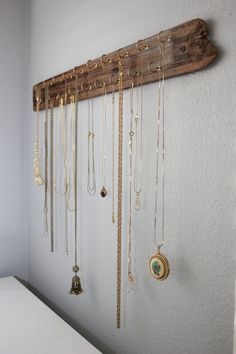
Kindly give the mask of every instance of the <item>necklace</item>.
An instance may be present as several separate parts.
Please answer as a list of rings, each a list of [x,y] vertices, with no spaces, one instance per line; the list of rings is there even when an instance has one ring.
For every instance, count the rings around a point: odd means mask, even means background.
[[[87,185],[87,189],[88,193],[92,196],[96,193],[96,186],[95,165],[94,144],[95,133],[94,132],[93,106],[93,98],[89,97],[88,102],[88,170]],[[92,87],[90,85],[90,94],[91,92]],[[92,172],[92,177],[91,175]]]
[[[155,207],[154,230],[154,243],[157,248],[157,253],[151,257],[149,263],[149,267],[150,271],[154,278],[158,280],[162,280],[166,279],[169,274],[169,263],[167,258],[160,251],[164,243],[165,230],[164,225],[165,227],[165,121],[164,98],[165,94],[164,90],[165,86],[165,73],[164,68],[165,62],[163,42],[159,35],[161,56],[160,65],[158,69],[159,74],[158,93],[158,108],[157,113],[158,117],[157,122],[157,134],[156,157],[156,171],[155,178],[156,182],[155,199]],[[161,148],[162,164],[162,182],[161,205],[162,212],[161,223],[161,237],[159,243],[157,240],[157,225],[158,221],[157,219],[158,207],[159,181],[159,165],[160,143],[160,125],[162,125],[162,144]]]
[[[134,190],[136,194],[135,207],[136,211],[140,209],[141,205],[140,195],[142,191],[142,124],[143,116],[142,118],[143,104],[143,80],[141,80],[141,84],[139,88],[139,82],[138,78],[140,74],[138,71],[137,76],[136,101],[136,105],[137,107],[135,117],[135,134],[136,138],[135,151],[135,155],[134,178]],[[139,182],[139,187],[138,185]]]
[[[36,108],[36,134],[34,148],[34,168],[35,182],[37,185],[41,185],[44,183],[44,179],[42,176],[40,162],[40,153],[39,134],[39,114],[40,96],[38,91],[36,94],[36,103],[37,101]]]
[[[60,98],[59,103],[59,126],[55,126],[57,134],[55,135],[56,141],[55,157],[54,176],[54,190],[57,195],[64,198],[64,218],[65,222],[64,224],[65,242],[65,252],[68,256],[68,226],[67,203],[68,183],[67,179],[68,175],[67,168],[68,168],[67,153],[67,137],[66,116],[65,118],[66,110],[67,94],[65,88],[65,96]],[[62,160],[63,172],[63,176],[64,190],[60,191],[57,185],[57,174],[58,156],[60,148],[60,137],[61,139]],[[59,165],[60,168],[60,162]]]
[[[75,170],[75,122],[76,106],[74,96],[71,96],[70,114],[69,129],[69,140],[70,144],[68,162],[68,182],[67,203],[67,209],[72,212],[76,211],[75,210],[74,201],[74,197],[72,202],[74,206],[71,206],[71,195],[75,195],[74,190],[74,182],[73,182]]]
[[[51,247],[51,252],[54,252],[54,167],[54,117],[54,111],[53,100],[51,100],[50,103],[50,227]]]
[[[108,192],[107,193],[106,182],[106,157],[107,159],[106,152],[106,124],[107,106],[107,100],[106,87],[106,83],[104,83],[104,111],[103,130],[103,147],[102,166],[102,188],[100,192],[100,194],[103,198],[107,196]]]
[[[116,320],[117,328],[120,328],[121,320],[121,276],[122,254],[122,188],[123,176],[122,178],[123,172],[123,82],[124,68],[124,64],[119,54],[120,59],[119,62],[119,103],[118,126],[118,170],[117,193],[117,284],[116,307]]]
[[[130,115],[129,136],[129,194],[128,221],[128,281],[132,282],[134,278],[133,276],[132,267],[132,187],[133,165],[132,161],[133,157],[133,139],[134,135],[133,126],[134,113],[133,106],[133,80],[132,80],[130,92]]]
[[[56,139],[55,159],[54,164],[55,162],[54,173],[54,190],[57,195],[61,196],[65,196],[67,192],[67,153],[66,148],[67,144],[66,139],[66,131],[65,114],[65,110],[63,102],[63,98],[61,97],[59,101],[59,125],[55,125],[56,132],[55,141]],[[57,186],[57,180],[58,158],[60,143],[60,131],[61,133],[61,145],[62,149],[63,171],[64,190],[60,191],[58,187]]]
[[[48,86],[45,86],[45,114],[44,131],[44,135],[45,141],[44,139],[45,149],[45,183],[44,202],[44,222],[45,228],[44,226],[45,231],[45,235],[48,235]]]
[[[72,268],[73,273],[74,271],[74,275],[72,279],[72,285],[69,294],[80,295],[83,291],[83,290],[81,286],[80,278],[77,274],[79,270],[79,266],[77,265],[78,259],[77,251],[78,243],[78,238],[77,231],[78,233],[77,216],[78,207],[77,188],[77,183],[78,173],[77,169],[78,157],[78,124],[77,103],[75,106],[75,114],[74,118],[75,122],[75,129],[74,144],[75,148],[74,161],[74,202],[75,206],[74,215],[74,243],[75,248],[74,259],[74,265]],[[78,81],[78,77],[76,75],[76,87],[78,87],[77,82]],[[77,96],[75,99],[76,103],[77,101]]]
[[[115,181],[114,183],[115,177],[114,178],[115,172],[115,132],[115,95],[113,91],[112,96],[112,223],[115,223],[115,195],[114,197],[115,191],[115,185],[114,187]]]

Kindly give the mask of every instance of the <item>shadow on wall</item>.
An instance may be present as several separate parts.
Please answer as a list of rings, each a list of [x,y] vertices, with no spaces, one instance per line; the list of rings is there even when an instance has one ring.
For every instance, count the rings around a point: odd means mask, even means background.
[[[93,345],[104,354],[117,354],[106,345],[95,337],[92,334],[82,327],[73,319],[65,313],[57,306],[52,302],[50,301],[35,288],[33,287],[27,282],[17,277],[15,278],[20,282],[28,289],[38,298],[60,317],[68,324],[80,334]]]

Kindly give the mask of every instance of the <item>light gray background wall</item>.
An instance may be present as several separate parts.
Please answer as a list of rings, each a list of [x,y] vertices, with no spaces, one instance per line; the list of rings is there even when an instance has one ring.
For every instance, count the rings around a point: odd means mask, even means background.
[[[27,237],[25,225],[25,206],[26,200],[25,195],[24,172],[24,142],[23,138],[24,126],[24,109],[25,65],[25,12],[24,1],[10,0],[0,0],[0,75],[1,79],[0,92],[0,105],[1,109],[0,120],[0,159],[1,163],[0,184],[0,276],[10,275],[14,274],[26,279],[27,275],[27,262],[26,255]]]
[[[233,241],[235,230],[235,87],[236,24],[235,19],[236,4],[234,0],[162,1],[153,0],[119,1],[33,0],[29,2],[28,57],[27,116],[25,116],[27,169],[29,246],[29,281],[44,296],[60,310],[73,324],[105,353],[130,354],[231,354],[233,339],[233,306],[235,270],[233,260]],[[110,221],[111,199],[89,198],[86,189],[86,103],[79,105],[80,117],[80,218],[81,276],[85,293],[77,298],[68,295],[71,279],[72,254],[68,258],[64,255],[62,238],[57,241],[57,253],[50,255],[48,239],[43,237],[43,190],[34,185],[32,166],[33,154],[34,122],[31,104],[31,92],[33,84],[55,74],[150,35],[197,17],[207,20],[215,41],[220,50],[219,59],[207,69],[200,72],[169,80],[166,84],[167,99],[166,110],[166,139],[167,143],[166,180],[166,239],[165,251],[171,263],[171,276],[163,283],[155,282],[148,273],[147,262],[154,249],[152,242],[154,199],[155,104],[156,85],[150,85],[144,89],[145,102],[144,121],[144,156],[143,207],[137,218],[136,251],[136,270],[138,285],[134,294],[125,295],[124,327],[118,331],[115,327],[115,229]],[[97,159],[101,151],[101,99],[96,99],[95,119],[97,148]],[[97,174],[101,186],[99,162]]]

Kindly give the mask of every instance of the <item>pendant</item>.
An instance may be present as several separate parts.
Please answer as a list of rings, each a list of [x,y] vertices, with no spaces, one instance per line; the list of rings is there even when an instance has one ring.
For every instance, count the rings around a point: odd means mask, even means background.
[[[135,209],[137,212],[140,208],[141,206],[141,201],[139,195],[140,194],[137,194],[135,204]]]
[[[35,177],[35,183],[38,185],[43,185],[44,184],[44,180],[42,176],[40,175],[39,175]]]
[[[149,262],[149,269],[153,277],[158,280],[163,280],[167,278],[170,270],[169,263],[166,257],[158,250],[158,252],[154,255],[151,258]]]
[[[100,194],[103,198],[107,196],[108,193],[104,185],[101,190]]]
[[[77,274],[78,270],[79,272],[79,267],[76,265],[74,265],[72,269],[75,274],[72,279],[72,284],[69,294],[76,295],[78,295],[82,293],[83,292],[83,288],[82,290],[80,279],[78,275]]]

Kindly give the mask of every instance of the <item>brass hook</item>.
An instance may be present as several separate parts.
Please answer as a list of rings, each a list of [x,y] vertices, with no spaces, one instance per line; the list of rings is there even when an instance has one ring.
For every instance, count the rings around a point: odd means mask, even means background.
[[[139,76],[141,73],[139,70],[132,70],[132,69],[131,67],[128,71],[128,75],[131,77]]]
[[[104,82],[100,82],[102,81],[98,79],[94,82],[94,85],[96,88],[100,88],[104,86]]]
[[[155,66],[157,67],[153,69],[152,66],[154,64],[152,61],[148,66],[149,71],[152,73],[156,73],[156,72],[161,70],[160,66],[159,65]]]
[[[149,49],[149,45],[144,43],[144,44],[142,47],[141,45],[143,42],[143,40],[139,40],[136,44],[137,49],[140,51],[146,50]]]
[[[119,60],[123,59],[129,55],[128,51],[126,51],[123,55],[121,52],[122,49],[121,48],[117,50],[117,55],[119,58]]]
[[[102,55],[101,60],[103,64],[111,63],[112,62],[112,58],[111,57],[106,60],[107,55],[103,54],[105,55]]]
[[[163,31],[160,31],[158,35],[158,39],[159,39],[161,45],[162,45],[166,42],[169,42],[171,40],[171,36],[169,35],[167,35],[163,40],[161,37],[161,33],[163,33]]]
[[[119,81],[119,79],[118,77],[114,83],[113,79],[115,77],[117,77],[117,74],[116,76],[114,75],[113,74],[110,78],[110,82],[112,85],[116,85]]]
[[[97,68],[98,64],[95,62],[94,64],[92,60],[88,60],[87,63],[88,70],[89,69],[93,69]]]

